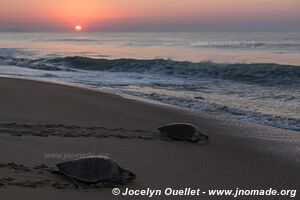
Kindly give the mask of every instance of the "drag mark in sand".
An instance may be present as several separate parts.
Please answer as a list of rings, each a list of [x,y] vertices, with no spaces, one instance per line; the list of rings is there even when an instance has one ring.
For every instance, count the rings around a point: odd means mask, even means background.
[[[88,137],[105,138],[112,137],[120,139],[131,139],[154,140],[159,139],[164,140],[169,140],[161,136],[158,132],[154,132],[145,130],[132,130],[121,128],[94,127],[69,126],[60,124],[48,124],[44,125],[40,124],[29,124],[7,123],[0,123],[0,133],[6,134],[10,134],[14,136],[34,136],[45,137],[49,136],[66,137]]]
[[[11,163],[0,163],[0,189],[3,188],[12,187],[10,186],[29,188],[52,187],[58,189],[69,189],[73,188],[72,183],[67,180],[59,179],[53,175],[48,172],[49,167],[44,164],[32,167],[28,167],[21,164]]]

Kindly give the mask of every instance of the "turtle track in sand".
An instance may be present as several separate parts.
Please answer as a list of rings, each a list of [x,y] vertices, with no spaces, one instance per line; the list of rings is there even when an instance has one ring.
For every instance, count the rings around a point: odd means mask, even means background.
[[[0,163],[0,189],[4,189],[8,187],[15,187],[34,188],[47,187],[51,187],[59,189],[69,189],[74,188],[71,182],[63,179],[59,179],[52,174],[48,170],[48,166],[44,164],[38,165],[31,167],[25,166],[21,164],[17,164],[13,162],[9,163]]]
[[[133,130],[121,128],[94,127],[69,126],[60,124],[30,124],[8,123],[0,123],[0,134],[9,134],[15,136],[33,136],[46,137],[50,136],[65,137],[88,137],[103,138],[107,138],[111,137],[121,139],[131,139],[154,140],[158,139],[163,140],[168,140],[167,138],[163,137],[157,132],[145,130]]]

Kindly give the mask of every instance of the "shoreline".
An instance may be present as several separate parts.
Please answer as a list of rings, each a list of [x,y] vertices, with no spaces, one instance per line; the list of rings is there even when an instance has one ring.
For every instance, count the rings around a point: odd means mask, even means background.
[[[156,188],[162,190],[168,187],[178,188],[229,189],[241,188],[260,189],[271,187],[279,189],[298,189],[297,174],[299,170],[300,137],[298,132],[279,129],[231,119],[212,119],[198,114],[124,98],[116,95],[70,86],[28,80],[8,78],[0,78],[0,88],[3,94],[0,100],[0,164],[5,167],[0,168],[1,191],[8,197],[16,198],[26,194],[25,199],[54,199],[71,199],[76,195],[78,199],[82,198],[99,199],[99,197],[112,198],[111,189],[107,188],[99,190],[90,189],[84,190],[76,190],[70,187],[71,183],[51,174],[36,173],[35,166],[43,164],[50,166],[62,161],[61,158],[44,158],[47,153],[84,153],[107,154],[113,158],[123,167],[131,170],[137,174],[137,179],[120,189]],[[210,136],[210,142],[206,145],[201,146],[186,142],[166,140],[160,137],[157,126],[173,122],[185,122],[194,124],[205,133]],[[15,173],[7,163],[14,163],[19,173]],[[29,171],[22,171],[21,165],[28,167]],[[209,197],[209,199],[220,199],[220,197]],[[58,183],[63,189],[56,189]]]
[[[57,86],[60,87],[68,87],[85,91],[85,90],[97,94],[106,96],[110,96],[121,101],[135,103],[147,106],[151,108],[159,109],[163,109],[170,112],[179,114],[184,116],[188,116],[188,120],[194,117],[199,118],[208,122],[214,121],[223,126],[228,128],[233,127],[236,129],[253,129],[253,131],[246,134],[238,134],[230,132],[226,134],[230,134],[234,137],[240,137],[257,138],[274,140],[289,140],[295,138],[300,138],[298,131],[280,128],[269,125],[262,124],[232,117],[228,118],[218,115],[213,115],[209,113],[203,112],[196,112],[192,110],[174,105],[168,104],[161,102],[149,99],[141,98],[128,95],[115,94],[112,92],[98,89],[90,87],[86,85],[63,81],[39,80],[23,78],[19,77],[7,77],[0,75],[0,81],[2,79],[25,81],[33,83]],[[260,130],[264,130],[267,134],[258,133]],[[150,130],[157,130],[158,126]],[[280,132],[280,134],[276,135],[277,132]],[[200,131],[202,127],[198,127]],[[86,127],[90,126],[88,123]],[[116,128],[122,128],[121,126]],[[271,135],[274,133],[274,136]]]
[[[228,116],[224,113],[213,113],[196,110],[191,109],[172,104],[159,101],[160,100],[151,99],[141,96],[136,96],[124,93],[115,92],[115,91],[107,89],[103,89],[95,88],[93,86],[81,83],[75,83],[62,80],[47,80],[43,79],[35,78],[20,77],[12,75],[0,75],[0,79],[3,78],[25,80],[44,83],[53,84],[71,87],[82,89],[89,90],[96,92],[119,96],[119,97],[135,101],[153,105],[161,106],[170,109],[177,110],[181,112],[189,113],[201,116],[205,116],[205,118],[216,120],[227,120]],[[240,123],[252,124],[255,126],[264,126],[272,128],[279,129],[285,131],[293,131],[298,132],[292,128],[287,128],[281,127],[267,123],[267,124],[257,121],[244,118],[240,118],[230,114],[229,119],[235,121],[237,120],[242,122]]]

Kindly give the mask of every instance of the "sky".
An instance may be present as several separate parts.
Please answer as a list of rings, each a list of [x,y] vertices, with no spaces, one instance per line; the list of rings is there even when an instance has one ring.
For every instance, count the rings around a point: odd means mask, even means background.
[[[75,25],[81,25],[84,31],[207,31],[221,31],[225,32],[232,31],[300,31],[300,0],[186,0],[182,1],[176,0],[0,0],[0,31],[74,31]]]

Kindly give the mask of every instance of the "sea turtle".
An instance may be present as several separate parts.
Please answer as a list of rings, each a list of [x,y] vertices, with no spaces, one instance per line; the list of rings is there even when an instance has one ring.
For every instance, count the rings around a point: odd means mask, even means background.
[[[83,158],[76,160],[69,161],[56,164],[56,167],[52,168],[50,172],[62,174],[71,179],[76,186],[88,185],[102,183],[107,186],[123,185],[127,182],[136,178],[135,174],[127,170],[122,168],[112,159],[108,157],[86,157],[88,158]]]
[[[199,144],[206,144],[209,138],[208,136],[201,133],[194,125],[186,123],[175,123],[171,124],[168,124],[163,126],[159,128],[159,131],[163,134],[164,134],[173,139],[178,140],[186,140],[196,142]]]

